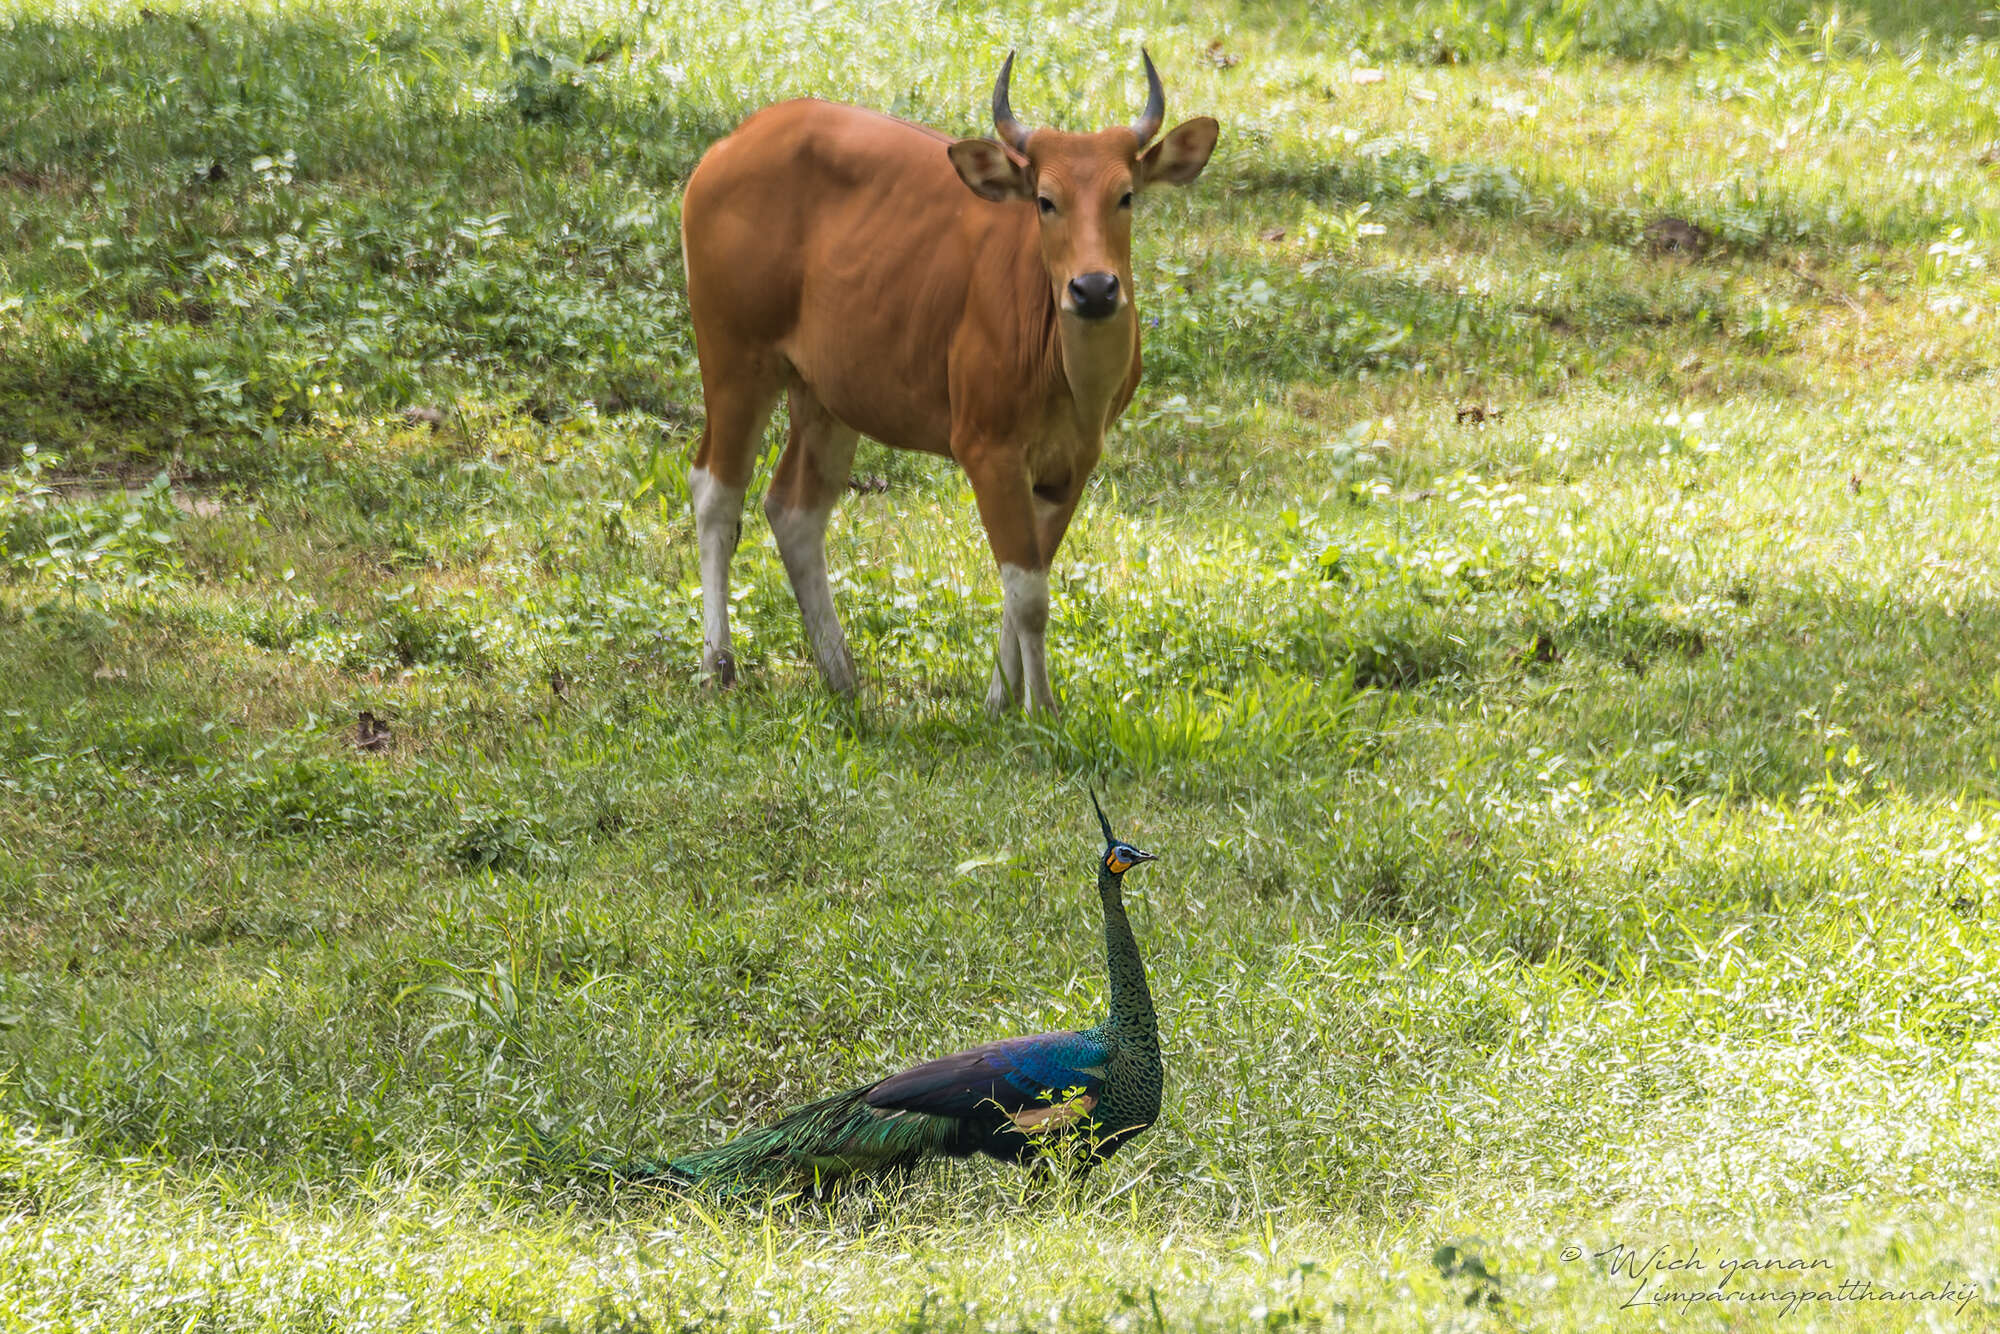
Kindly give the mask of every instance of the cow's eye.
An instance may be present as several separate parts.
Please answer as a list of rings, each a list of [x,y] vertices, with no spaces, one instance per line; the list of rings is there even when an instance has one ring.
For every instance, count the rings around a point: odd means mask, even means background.
[[[1038,207],[1043,216],[1053,216],[1057,210],[1054,201],[1046,196],[1037,196]]]
[[[1133,194],[1128,191],[1120,198],[1119,205],[1120,208],[1130,208],[1133,203]]]

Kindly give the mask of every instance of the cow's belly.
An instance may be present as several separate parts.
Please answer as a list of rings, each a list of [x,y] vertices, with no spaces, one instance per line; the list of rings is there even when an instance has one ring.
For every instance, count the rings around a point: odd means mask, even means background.
[[[891,447],[950,456],[950,418],[943,348],[937,349],[935,366],[927,366],[909,356],[893,337],[881,336],[858,321],[845,333],[795,337],[784,350],[798,378],[832,415],[860,433]]]

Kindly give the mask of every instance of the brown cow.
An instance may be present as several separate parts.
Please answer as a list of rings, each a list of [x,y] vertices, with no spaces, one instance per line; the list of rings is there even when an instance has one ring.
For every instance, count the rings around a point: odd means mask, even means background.
[[[986,704],[1054,710],[1046,669],[1047,572],[1110,426],[1131,399],[1141,372],[1130,257],[1132,195],[1151,185],[1191,183],[1207,164],[1219,127],[1207,116],[1187,121],[1148,148],[1164,119],[1164,91],[1148,54],[1143,57],[1150,98],[1137,124],[1084,135],[1023,128],[1008,109],[1011,52],[996,79],[992,111],[999,140],[959,139],[865,110],[805,99],[758,111],[704,155],[685,188],[682,223],[688,292],[708,416],[690,476],[704,594],[704,675],[720,686],[733,681],[727,575],[764,426],[781,391],[789,395],[790,433],[764,503],[823,679],[833,692],[853,694],[857,681],[825,572],[824,535],[832,507],[846,485],[858,436],[954,458],[968,475],[1000,574],[1004,599],[999,655]]]

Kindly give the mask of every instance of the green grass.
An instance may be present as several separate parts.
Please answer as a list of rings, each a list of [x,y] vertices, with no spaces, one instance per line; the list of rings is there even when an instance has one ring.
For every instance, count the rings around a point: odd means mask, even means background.
[[[872,5],[1,4],[0,363],[0,1328],[1180,1330],[1244,1328],[1735,1328],[1778,1318],[1783,1302],[1638,1307],[1620,1245],[1701,1259],[1824,1262],[1730,1279],[1732,1291],[1930,1289],[1950,1300],[1807,1302],[1782,1319],[1796,1328],[1976,1327],[2000,1314],[2000,695],[1994,315],[2000,31],[1977,7],[1676,0],[1062,6]],[[678,259],[678,185],[705,146],[759,104],[816,92],[975,133],[998,56],[1015,44],[1021,116],[1076,126],[1130,118],[1139,40],[1162,62],[1170,115],[1217,114],[1224,143],[1194,190],[1142,201],[1138,263],[1148,371],[1058,561],[1051,645],[1063,716],[989,721],[980,708],[1000,599],[966,484],[949,466],[867,446],[828,551],[865,687],[857,707],[820,691],[776,553],[753,510],[737,565],[741,688],[719,699],[696,686],[699,602],[684,466],[701,414]],[[1167,1115],[1075,1197],[975,1163],[836,1204],[723,1210],[575,1181],[522,1160],[522,1122],[573,1148],[651,1155],[712,1141],[786,1106],[986,1037],[1092,1022],[1102,1005],[1085,784],[1100,785],[1121,831],[1162,856],[1131,887],[1167,1031]],[[1653,253],[1645,228],[1670,214],[1712,234],[1702,257]],[[352,745],[362,709],[389,722],[386,750]]]

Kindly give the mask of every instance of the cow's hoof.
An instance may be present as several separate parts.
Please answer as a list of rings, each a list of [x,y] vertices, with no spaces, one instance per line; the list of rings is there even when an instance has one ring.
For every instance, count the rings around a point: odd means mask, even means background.
[[[844,649],[830,670],[822,666],[823,683],[829,692],[845,700],[853,701],[859,694],[858,676],[851,657]]]

